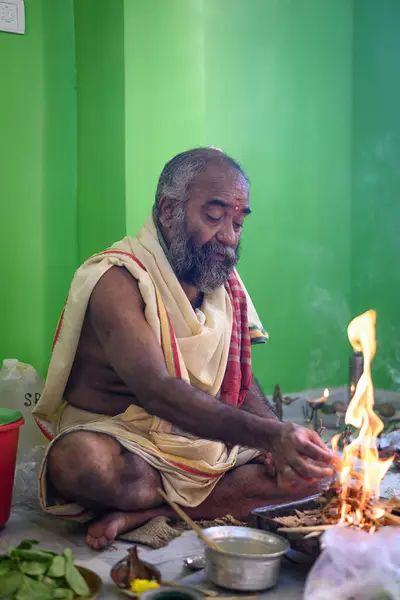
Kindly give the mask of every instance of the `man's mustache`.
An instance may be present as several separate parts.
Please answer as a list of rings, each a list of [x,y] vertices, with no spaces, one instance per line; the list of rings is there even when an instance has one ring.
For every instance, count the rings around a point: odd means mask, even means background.
[[[239,254],[239,246],[235,249],[231,247],[225,245],[218,242],[208,242],[202,246],[200,250],[207,258],[215,254],[219,254],[225,257],[231,262],[237,262]]]

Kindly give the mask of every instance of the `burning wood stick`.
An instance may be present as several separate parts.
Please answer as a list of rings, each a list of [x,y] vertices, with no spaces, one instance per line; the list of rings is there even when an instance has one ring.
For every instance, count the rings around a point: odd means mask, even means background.
[[[383,517],[387,525],[400,526],[400,517],[391,513],[385,513],[384,517]]]
[[[313,539],[311,538],[319,537],[322,535],[323,531],[314,531],[310,533],[309,533],[304,536],[304,540]]]
[[[279,524],[278,532],[317,535],[335,525],[351,527],[372,533],[386,526],[400,527],[400,515],[391,514],[399,511],[398,501],[391,499],[382,502],[380,498],[380,485],[385,475],[392,464],[394,457],[380,458],[377,443],[377,438],[383,427],[383,423],[373,409],[374,403],[374,392],[372,380],[370,375],[371,363],[376,351],[376,311],[370,310],[352,320],[348,328],[348,338],[355,352],[361,352],[364,361],[362,374],[357,384],[351,401],[346,411],[346,430],[343,435],[343,449],[340,468],[337,468],[338,477],[332,480],[331,486],[325,489],[320,509],[314,509],[312,514],[308,511],[301,514],[297,513],[284,517],[276,517],[275,521]],[[307,402],[315,411],[328,396],[326,392],[323,398]],[[337,451],[340,434],[332,438],[332,450]]]
[[[306,526],[290,527],[281,527],[277,529],[277,533],[305,533],[322,532],[328,530],[335,525],[327,524],[325,525]]]

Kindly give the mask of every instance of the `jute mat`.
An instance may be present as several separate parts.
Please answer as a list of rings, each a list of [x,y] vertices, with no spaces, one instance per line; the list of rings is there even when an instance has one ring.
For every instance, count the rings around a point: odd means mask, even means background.
[[[189,528],[183,521],[172,519],[168,517],[160,516],[154,518],[138,528],[117,536],[119,540],[125,541],[137,544],[142,544],[154,549],[158,549],[167,546],[170,541],[178,537]],[[232,525],[239,526],[247,526],[247,524],[235,519],[230,515],[213,520],[202,520],[196,522],[200,527],[205,528],[216,526]]]

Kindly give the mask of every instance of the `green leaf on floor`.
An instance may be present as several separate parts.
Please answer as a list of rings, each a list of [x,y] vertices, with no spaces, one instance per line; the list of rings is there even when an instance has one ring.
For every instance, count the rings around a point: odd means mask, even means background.
[[[56,600],[73,600],[74,594],[72,590],[59,588],[54,592],[53,597]]]
[[[79,596],[87,596],[91,593],[85,580],[77,568],[74,566],[72,552],[69,548],[64,550],[64,555],[66,559],[65,570],[65,578],[69,587]]]
[[[61,577],[65,576],[66,566],[66,560],[65,556],[57,555],[53,558],[53,559],[50,567],[47,574],[51,577]]]
[[[22,561],[19,567],[21,571],[25,574],[33,576],[37,576],[42,575],[46,572],[48,568],[47,564],[43,562],[31,561]]]
[[[34,545],[38,545],[39,543],[39,541],[35,540],[23,540],[17,547],[16,549],[19,550],[31,550]]]
[[[10,571],[4,575],[0,577],[0,590],[3,598],[9,598],[13,596],[17,592],[21,586],[23,581],[23,576],[21,572],[17,571]]]
[[[54,589],[52,587],[47,585],[28,576],[24,576],[23,579],[22,585],[18,591],[17,595],[15,596],[15,600],[52,600],[53,596]]]

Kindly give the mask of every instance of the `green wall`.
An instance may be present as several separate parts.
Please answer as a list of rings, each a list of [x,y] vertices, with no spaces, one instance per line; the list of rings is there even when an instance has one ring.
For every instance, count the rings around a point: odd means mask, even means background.
[[[77,141],[78,223],[79,255],[81,263],[96,252],[103,250],[125,234],[125,153],[124,140],[125,136],[124,75],[124,26],[123,1],[75,0],[76,60],[77,82]]]
[[[377,311],[378,350],[375,360],[375,383],[382,387],[400,389],[400,320],[399,316],[400,294],[400,120],[399,116],[400,98],[400,3],[396,0],[357,0],[355,4],[353,104],[353,181],[352,224],[352,307],[355,314],[373,306]]]
[[[116,0],[112,4],[103,0],[26,0],[27,34],[22,36],[0,33],[0,56],[8,57],[1,81],[0,107],[3,117],[0,140],[3,260],[0,269],[3,285],[0,306],[2,317],[0,357],[16,356],[45,372],[51,339],[74,269],[85,258],[128,233],[134,234],[150,212],[158,176],[166,160],[183,149],[204,144],[219,146],[242,162],[252,181],[252,215],[245,227],[240,270],[271,338],[267,348],[255,348],[255,369],[268,393],[277,381],[287,390],[342,384],[347,380],[347,326],[353,315],[372,306],[378,310],[379,351],[376,361],[376,384],[387,386],[400,384],[399,322],[396,313],[400,274],[391,266],[399,254],[400,122],[397,116],[400,97],[400,6],[397,0],[228,0]]]
[[[271,338],[267,349],[259,347],[254,350],[255,369],[266,389],[271,392],[275,383],[282,383],[287,390],[334,385],[344,380],[346,372],[343,360],[345,344],[343,333],[348,321],[349,271],[350,159],[352,10],[349,1],[323,2],[316,0],[274,0],[245,3],[238,1],[207,2],[206,24],[207,120],[207,138],[238,157],[248,171],[252,182],[251,201],[254,212],[245,228],[240,270]]]
[[[0,241],[1,260],[0,273],[2,284],[0,299],[1,328],[0,343],[0,358],[16,357],[23,361],[30,362],[44,374],[46,370],[52,334],[67,292],[68,282],[77,263],[75,173],[76,142],[73,12],[72,0],[26,0],[27,30],[24,36],[0,32],[0,56],[4,57],[0,89],[0,112],[2,116],[0,134],[1,193],[2,223]]]
[[[150,213],[158,177],[166,161],[177,153],[196,145],[202,145],[207,142],[205,128],[205,85],[203,0],[125,0],[125,95],[126,127],[126,220],[128,232],[134,234]]]
[[[182,149],[206,143],[221,147],[241,161],[253,181],[251,201],[254,213],[246,224],[240,270],[271,337],[269,348],[255,349],[255,370],[268,391],[278,381],[287,389],[338,384],[346,379],[346,329],[350,316],[348,303],[350,292],[349,240],[351,177],[350,167],[351,145],[352,3],[347,1],[295,0],[217,0],[192,1],[184,0],[125,0],[125,49],[127,228],[132,235],[143,222],[152,205],[157,178],[166,160]]]

